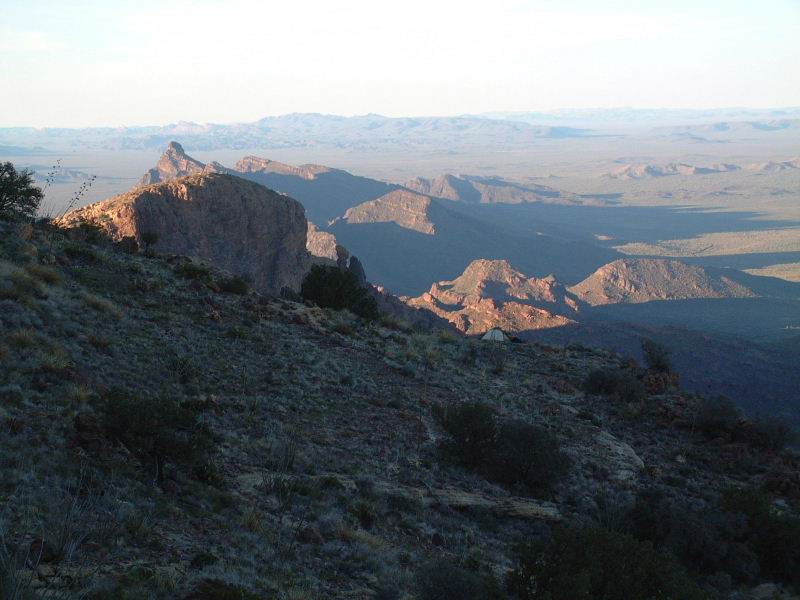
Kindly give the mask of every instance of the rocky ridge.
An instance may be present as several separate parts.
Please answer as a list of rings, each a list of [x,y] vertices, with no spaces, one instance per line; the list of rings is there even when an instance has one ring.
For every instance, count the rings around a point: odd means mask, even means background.
[[[186,176],[138,189],[123,195],[73,211],[58,220],[58,226],[75,227],[85,223],[101,227],[116,241],[132,237],[141,248],[150,244],[149,238],[155,239],[154,245],[162,251],[202,258],[251,280],[253,287],[264,293],[277,293],[284,287],[297,289],[309,267],[309,257],[306,247],[307,226],[303,208],[297,201],[256,184],[231,175],[216,173],[205,173]]]

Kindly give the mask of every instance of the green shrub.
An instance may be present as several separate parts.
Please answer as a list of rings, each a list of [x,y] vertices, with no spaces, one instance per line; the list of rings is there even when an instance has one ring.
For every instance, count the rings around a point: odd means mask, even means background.
[[[153,232],[143,232],[141,235],[141,242],[145,248],[149,248],[153,246],[158,242],[159,238],[158,234]]]
[[[7,217],[34,217],[44,195],[41,189],[33,184],[34,180],[34,172],[25,169],[17,171],[12,162],[2,162],[0,166],[0,215]]]
[[[757,557],[763,578],[778,581],[792,587],[796,590],[800,590],[800,518],[781,514],[777,514],[773,511],[770,494],[750,488],[734,488],[726,491],[721,502],[722,507],[732,512],[741,514],[745,519],[746,528],[740,536],[753,550]]]
[[[69,242],[63,245],[63,251],[68,257],[73,259],[91,263],[100,261],[100,257],[97,252],[91,247],[79,242]]]
[[[198,264],[190,262],[177,265],[173,270],[174,274],[179,277],[185,279],[193,279],[206,281],[210,280],[210,271],[208,267]]]
[[[445,452],[467,467],[476,468],[484,462],[492,450],[496,439],[498,426],[493,412],[489,406],[483,403],[475,401],[469,401],[444,407],[434,406],[434,415],[451,439],[442,446]]]
[[[376,300],[369,296],[369,290],[360,284],[357,276],[349,271],[344,271],[334,266],[314,265],[302,283],[300,293],[303,298],[311,301],[321,307],[339,310],[348,309],[360,316],[370,319],[378,319],[379,314]]]
[[[742,515],[730,510],[713,507],[693,505],[686,501],[672,500],[655,490],[645,490],[639,496],[636,503],[623,519],[623,528],[638,539],[652,543],[656,549],[669,551],[678,558],[685,567],[695,573],[711,576],[717,573],[726,573],[735,581],[743,583],[754,583],[760,570],[758,558],[752,548],[746,541],[745,523]]]
[[[163,482],[165,465],[169,462],[191,469],[203,460],[211,441],[207,428],[198,423],[197,414],[181,406],[173,400],[142,395],[120,388],[115,388],[108,393],[103,408],[102,417],[104,429],[108,437],[123,444],[139,459],[143,466],[154,469],[154,476],[158,482]]]
[[[236,294],[240,295],[244,295],[248,293],[251,287],[251,282],[245,277],[238,275],[234,275],[230,277],[222,279],[219,283],[220,289],[224,292]]]
[[[434,415],[450,438],[441,445],[445,455],[480,474],[488,480],[515,487],[520,487],[530,491],[547,489],[564,474],[570,463],[566,455],[560,450],[557,438],[542,428],[520,421],[498,421],[490,407],[480,402],[470,401],[442,408],[434,408]]]
[[[796,437],[795,433],[788,422],[775,415],[765,415],[756,419],[752,424],[750,439],[750,443],[756,446],[767,450],[776,451],[781,449],[793,441]]]
[[[436,560],[422,566],[416,573],[416,588],[418,600],[489,600],[503,597],[494,581],[485,575],[467,570],[446,560]]]
[[[526,600],[701,600],[711,597],[691,579],[670,554],[655,550],[650,543],[638,541],[629,535],[598,528],[576,533],[560,526],[555,531],[552,540],[542,540],[518,548],[519,567],[508,576],[508,589],[515,597]]]
[[[624,402],[634,402],[642,400],[645,395],[644,385],[632,372],[615,369],[595,369],[589,373],[583,383],[583,390],[588,394],[612,396]]]
[[[568,458],[559,448],[558,439],[547,430],[523,422],[513,421],[501,424],[492,451],[483,463],[481,470],[486,478],[503,484],[533,490],[549,489],[565,472],[571,463]]]

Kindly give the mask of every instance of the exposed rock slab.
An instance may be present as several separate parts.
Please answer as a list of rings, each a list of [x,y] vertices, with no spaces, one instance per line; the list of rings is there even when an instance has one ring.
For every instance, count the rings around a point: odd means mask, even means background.
[[[574,316],[580,311],[580,303],[553,275],[542,279],[529,278],[517,271],[506,260],[487,260],[481,259],[472,262],[461,276],[452,281],[444,281],[432,284],[430,291],[417,298],[407,300],[408,305],[427,309],[437,315],[450,321],[460,330],[470,334],[480,334],[498,326],[509,333],[565,325],[575,321],[566,315]]]
[[[86,222],[100,226],[116,241],[131,235],[142,246],[142,234],[154,234],[157,238],[156,246],[160,251],[204,258],[225,269],[250,278],[255,289],[264,293],[276,293],[285,286],[297,289],[309,266],[309,257],[306,247],[306,221],[302,205],[297,201],[259,185],[230,175],[215,173],[205,173],[178,178],[164,183],[141,188],[120,196],[73,211],[58,220],[59,226],[74,227]]]

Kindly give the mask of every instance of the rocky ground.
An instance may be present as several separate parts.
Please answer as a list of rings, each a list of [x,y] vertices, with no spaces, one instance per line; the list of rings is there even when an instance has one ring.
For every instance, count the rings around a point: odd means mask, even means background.
[[[431,561],[442,561],[499,583],[516,565],[514,546],[547,537],[557,522],[577,529],[599,526],[614,528],[649,491],[707,514],[731,488],[766,490],[780,514],[794,515],[800,498],[797,454],[753,442],[753,436],[713,435],[698,420],[704,399],[678,391],[678,377],[645,370],[621,355],[582,348],[484,342],[443,331],[416,330],[389,317],[376,322],[246,290],[225,272],[186,257],[124,248],[86,227],[66,233],[51,226],[0,221],[0,583],[6,598],[179,599],[251,598],[430,598],[420,580]],[[437,413],[476,400],[489,406],[500,420],[522,421],[548,432],[570,465],[548,489],[499,484],[455,462],[440,449],[447,436]],[[739,579],[692,572],[709,597],[752,598],[782,595],[780,586],[753,588],[772,580],[763,573]],[[587,389],[587,376],[596,371],[629,374],[642,388],[634,394]],[[750,431],[754,425],[741,421],[736,431]]]

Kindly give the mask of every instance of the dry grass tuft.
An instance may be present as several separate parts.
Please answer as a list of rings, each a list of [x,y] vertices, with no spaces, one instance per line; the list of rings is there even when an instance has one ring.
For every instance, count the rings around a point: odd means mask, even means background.
[[[37,263],[32,262],[26,264],[24,268],[28,273],[43,283],[50,285],[61,285],[64,280],[63,274],[53,268]]]
[[[122,312],[109,300],[93,294],[88,294],[84,296],[84,303],[89,307],[99,311],[109,314],[118,319],[122,317]]]
[[[9,338],[13,346],[19,350],[29,349],[35,346],[37,341],[37,336],[35,331],[30,328],[18,328],[12,332]]]

